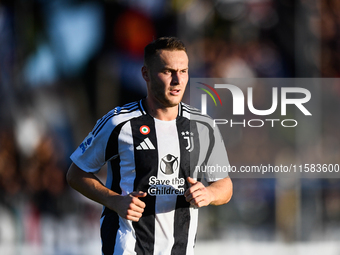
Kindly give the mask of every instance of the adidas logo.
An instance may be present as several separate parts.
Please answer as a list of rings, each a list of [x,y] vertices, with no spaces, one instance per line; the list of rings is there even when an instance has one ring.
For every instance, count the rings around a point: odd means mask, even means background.
[[[136,148],[138,150],[152,150],[156,148],[154,146],[148,137],[144,139],[145,140],[141,142]]]

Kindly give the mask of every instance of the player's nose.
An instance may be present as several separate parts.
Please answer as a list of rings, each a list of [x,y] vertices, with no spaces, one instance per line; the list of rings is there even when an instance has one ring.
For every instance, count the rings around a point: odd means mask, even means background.
[[[180,84],[180,77],[178,72],[173,72],[172,74],[172,78],[171,83],[172,85],[176,85]]]

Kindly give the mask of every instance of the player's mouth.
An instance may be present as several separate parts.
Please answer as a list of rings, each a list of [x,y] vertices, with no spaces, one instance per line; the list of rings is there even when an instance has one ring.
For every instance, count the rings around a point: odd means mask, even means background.
[[[179,89],[171,89],[170,92],[171,95],[176,96],[180,94],[181,90]]]

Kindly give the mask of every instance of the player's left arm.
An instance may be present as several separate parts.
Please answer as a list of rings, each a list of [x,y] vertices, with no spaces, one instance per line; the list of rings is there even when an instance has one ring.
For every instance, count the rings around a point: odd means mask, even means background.
[[[190,177],[188,177],[187,180],[191,186],[185,193],[186,201],[192,205],[197,207],[201,207],[209,205],[209,204],[214,205],[221,205],[229,202],[232,196],[233,191],[232,180],[228,177],[209,183],[209,186],[205,187],[201,182],[197,181]]]

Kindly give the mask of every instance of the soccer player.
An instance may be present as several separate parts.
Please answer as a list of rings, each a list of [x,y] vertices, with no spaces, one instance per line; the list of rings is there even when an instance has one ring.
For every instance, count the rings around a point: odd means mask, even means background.
[[[73,162],[67,173],[67,180],[70,186],[87,197],[103,205],[101,223],[102,253],[106,255],[119,254],[193,254],[197,227],[198,208],[209,205],[219,205],[227,203],[232,195],[232,183],[229,177],[219,175],[214,171],[204,171],[197,173],[197,169],[205,169],[201,166],[228,166],[229,162],[224,144],[218,129],[212,125],[211,118],[181,102],[188,80],[188,58],[184,44],[175,37],[164,37],[156,40],[145,47],[144,65],[141,72],[147,86],[147,97],[114,109],[98,121],[93,129],[71,156]],[[106,186],[95,175],[105,163],[108,167]],[[204,178],[208,182],[205,186],[197,177]]]

